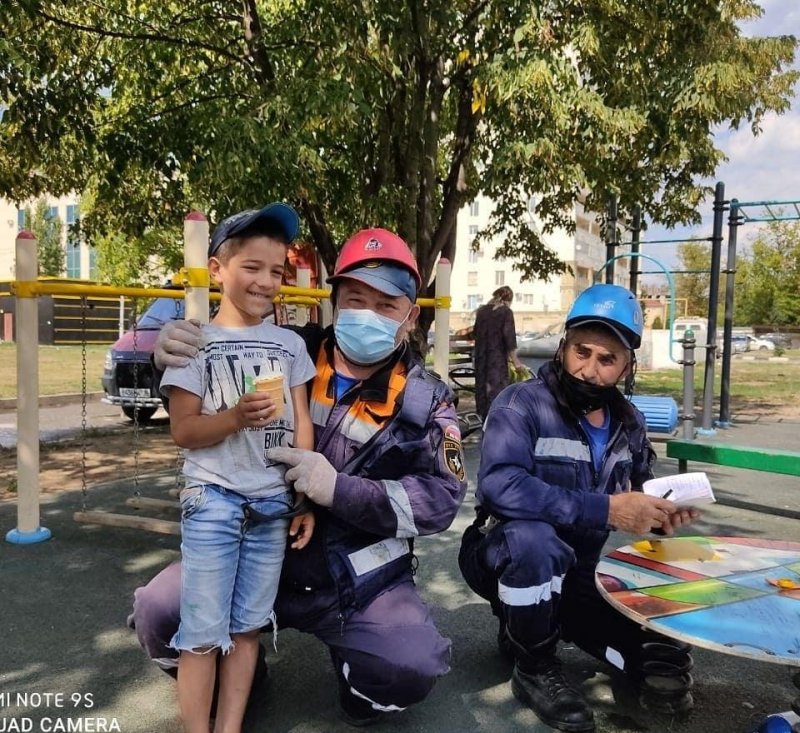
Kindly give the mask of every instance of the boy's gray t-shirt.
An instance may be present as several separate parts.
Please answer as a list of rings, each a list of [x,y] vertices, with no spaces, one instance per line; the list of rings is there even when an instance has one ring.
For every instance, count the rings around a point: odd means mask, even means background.
[[[237,328],[222,327],[211,324],[202,327],[205,344],[185,368],[166,368],[161,381],[161,389],[166,395],[172,385],[202,397],[201,415],[213,414],[235,406],[243,393],[254,390],[253,380],[263,373],[283,372],[285,405],[283,417],[257,428],[245,428],[211,447],[185,450],[183,471],[187,485],[213,483],[248,496],[263,498],[286,490],[285,466],[268,460],[265,452],[270,448],[290,444],[293,436],[294,420],[290,388],[306,383],[315,376],[316,371],[302,338],[295,332],[265,322],[257,326]]]

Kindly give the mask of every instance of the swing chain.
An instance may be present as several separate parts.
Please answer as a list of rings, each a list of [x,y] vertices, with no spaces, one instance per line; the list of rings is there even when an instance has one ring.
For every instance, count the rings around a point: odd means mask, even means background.
[[[132,329],[133,335],[133,398],[134,402],[133,415],[133,447],[134,469],[134,497],[140,497],[139,478],[139,469],[140,435],[138,395],[139,377],[139,372],[138,349],[137,345],[138,333],[137,327],[138,323],[138,311],[139,301],[135,298],[133,312],[133,325]]]
[[[86,332],[86,309],[87,305],[86,296],[81,296],[81,479],[82,511],[87,512],[87,412],[87,355]]]
[[[183,473],[184,451],[175,443],[175,455],[174,478],[174,488],[178,490],[179,493],[183,487]],[[176,311],[175,317],[179,319],[182,315],[178,307],[178,301],[175,301]]]

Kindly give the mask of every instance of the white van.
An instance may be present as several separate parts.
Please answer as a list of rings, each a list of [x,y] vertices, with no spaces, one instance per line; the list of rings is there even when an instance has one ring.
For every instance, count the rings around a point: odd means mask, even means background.
[[[682,339],[686,330],[690,329],[693,331],[695,340],[697,344],[704,344],[707,342],[708,324],[707,318],[699,317],[682,317],[675,319],[673,327],[674,335],[674,339]]]

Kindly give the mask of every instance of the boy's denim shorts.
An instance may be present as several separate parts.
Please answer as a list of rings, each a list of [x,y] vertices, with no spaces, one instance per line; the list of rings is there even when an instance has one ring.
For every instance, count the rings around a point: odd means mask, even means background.
[[[289,519],[286,515],[293,509],[293,495],[287,491],[268,498],[250,499],[217,485],[206,484],[186,488],[181,493],[182,566],[181,583],[180,626],[170,643],[171,648],[182,650],[219,648],[226,654],[232,647],[231,635],[261,629],[271,620],[287,539]],[[244,521],[245,504],[259,513],[276,519],[265,521]]]

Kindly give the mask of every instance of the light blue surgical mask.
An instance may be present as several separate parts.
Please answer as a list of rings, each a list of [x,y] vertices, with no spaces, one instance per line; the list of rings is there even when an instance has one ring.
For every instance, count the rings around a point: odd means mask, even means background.
[[[399,322],[368,309],[343,309],[338,312],[334,325],[334,331],[337,345],[346,358],[353,363],[364,366],[375,364],[389,357],[397,346],[396,338],[399,328],[408,316]]]

